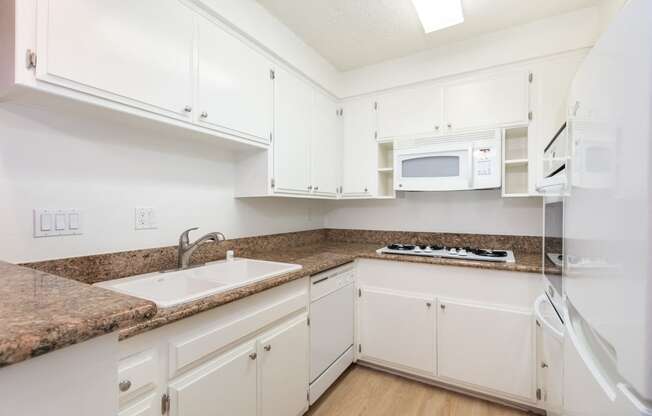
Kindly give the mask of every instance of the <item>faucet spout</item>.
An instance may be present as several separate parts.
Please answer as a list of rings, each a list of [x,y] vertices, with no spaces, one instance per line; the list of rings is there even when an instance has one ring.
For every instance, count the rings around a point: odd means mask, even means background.
[[[198,230],[196,226],[195,228],[191,228],[182,232],[179,238],[178,253],[178,269],[185,269],[189,267],[190,258],[195,250],[202,244],[208,242],[213,242],[217,243],[226,239],[223,233],[219,232],[211,232],[201,237],[194,242],[190,243],[189,235],[191,231]]]

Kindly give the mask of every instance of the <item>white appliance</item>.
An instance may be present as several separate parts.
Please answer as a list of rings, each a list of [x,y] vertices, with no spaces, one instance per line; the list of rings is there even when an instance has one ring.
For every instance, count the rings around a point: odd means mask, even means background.
[[[537,329],[538,373],[537,371],[538,385],[537,396],[542,402],[548,416],[561,416],[563,411],[563,369],[564,363],[563,356],[564,334],[564,322],[546,294],[542,294],[535,302],[534,307]]]
[[[441,245],[422,245],[400,244],[391,244],[377,250],[378,254],[391,254],[408,255],[430,257],[449,258],[462,260],[481,261],[504,262],[515,262],[514,253],[510,250],[499,250],[481,249],[469,247],[449,247]]]
[[[563,313],[567,335],[564,345],[564,416],[611,416],[652,415],[652,218],[650,210],[652,199],[651,151],[652,143],[652,0],[629,0],[585,59],[573,82],[569,101],[571,118],[570,123],[582,127],[569,129],[570,156],[569,165],[569,194],[564,201],[564,218]]]
[[[398,139],[394,141],[394,179],[395,189],[401,191],[444,191],[497,188],[501,186],[501,152],[502,132],[500,129],[430,138]]]
[[[353,361],[354,323],[354,277],[353,266],[349,264],[341,267],[320,273],[311,277],[310,282],[310,378],[309,397],[311,406],[349,366]]]

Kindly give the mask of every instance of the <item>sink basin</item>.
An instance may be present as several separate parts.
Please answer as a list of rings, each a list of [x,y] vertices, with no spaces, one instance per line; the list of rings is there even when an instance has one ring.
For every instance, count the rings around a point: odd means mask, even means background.
[[[301,265],[239,258],[229,261],[221,261],[209,263],[204,266],[163,273],[158,272],[128,277],[94,284],[97,286],[155,302],[159,307],[166,308],[185,303],[266,279],[271,277],[301,269]]]

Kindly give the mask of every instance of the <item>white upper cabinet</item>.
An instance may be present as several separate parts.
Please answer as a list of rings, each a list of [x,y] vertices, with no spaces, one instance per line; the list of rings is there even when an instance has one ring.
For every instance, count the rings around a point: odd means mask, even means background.
[[[92,95],[143,108],[177,118],[190,119],[192,110],[194,13],[177,0],[143,0],[139,1],[119,0],[110,1],[98,0],[38,0],[37,42],[39,59],[36,71],[39,80],[60,85]]]
[[[275,77],[275,118],[274,153],[275,191],[286,193],[309,193],[311,189],[310,182],[310,142],[312,129],[311,123],[313,112],[313,90],[307,83],[285,70],[277,70]]]
[[[531,313],[499,308],[486,305],[479,305],[440,299],[437,322],[438,377],[487,389],[530,401],[534,399],[534,362],[533,319]]]
[[[487,76],[475,78],[453,83],[443,86],[443,132],[480,128],[524,124],[528,124],[529,100],[529,72],[525,70],[511,70]]]
[[[374,100],[367,98],[347,100],[343,104],[342,170],[342,197],[368,197],[374,194],[376,184],[377,154],[377,143],[374,138],[375,122]]]
[[[338,113],[338,107],[333,99],[315,90],[310,152],[311,156],[311,184],[313,194],[333,197],[337,195],[338,180],[339,144],[339,136],[341,132],[341,119]]]
[[[308,408],[309,348],[309,329],[307,323],[307,317],[304,315],[285,326],[259,339],[258,344],[258,354],[260,358],[260,378],[259,382],[260,390],[260,416],[298,416],[303,414]],[[240,414],[226,412],[223,414],[234,415]]]
[[[404,293],[372,288],[362,288],[359,303],[359,330],[360,356],[406,370],[414,370],[432,376],[435,372],[435,302],[434,297],[426,295]]]
[[[262,55],[231,34],[209,21],[198,17],[198,35],[197,116],[200,123],[212,126],[232,134],[241,135],[268,143],[273,129],[274,88],[271,74],[272,64]]]
[[[384,94],[377,97],[378,139],[391,139],[405,137],[436,134],[441,131],[442,103],[442,89],[438,86],[423,86],[405,90],[399,90]]]

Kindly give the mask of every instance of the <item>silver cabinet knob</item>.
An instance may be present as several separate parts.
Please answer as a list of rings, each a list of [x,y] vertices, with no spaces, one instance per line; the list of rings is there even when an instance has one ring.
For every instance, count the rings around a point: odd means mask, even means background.
[[[316,191],[318,191],[319,187],[317,186],[315,186],[314,189]]]
[[[398,184],[399,188],[402,188],[404,186],[402,184]]]
[[[547,363],[543,362],[541,364],[541,368],[543,368],[544,369],[549,367]]]
[[[309,191],[313,189],[312,185],[309,185],[307,188]]]
[[[367,191],[368,193],[368,189],[366,186],[364,189],[365,194]]]
[[[426,305],[429,309],[432,305],[431,302],[427,302]]]
[[[184,109],[184,111],[188,113],[192,112],[192,107],[190,106],[185,106]]]
[[[123,392],[125,392],[129,390],[132,384],[130,380],[123,380],[121,381],[120,381],[118,386],[120,391]]]
[[[202,112],[200,116],[203,118],[207,118],[208,117],[208,113],[205,111],[203,112]]]
[[[253,352],[249,354],[249,358],[252,360],[256,360],[257,356],[257,353],[255,352]]]
[[[445,304],[441,304],[440,307],[443,311],[444,310],[446,309],[446,305]]]
[[[438,131],[440,128],[440,126],[438,125],[433,126],[435,127],[435,131]]]
[[[264,347],[265,351],[270,351],[271,349],[271,345],[269,344],[265,346]]]
[[[449,129],[452,128],[452,123],[448,123],[447,126]]]

